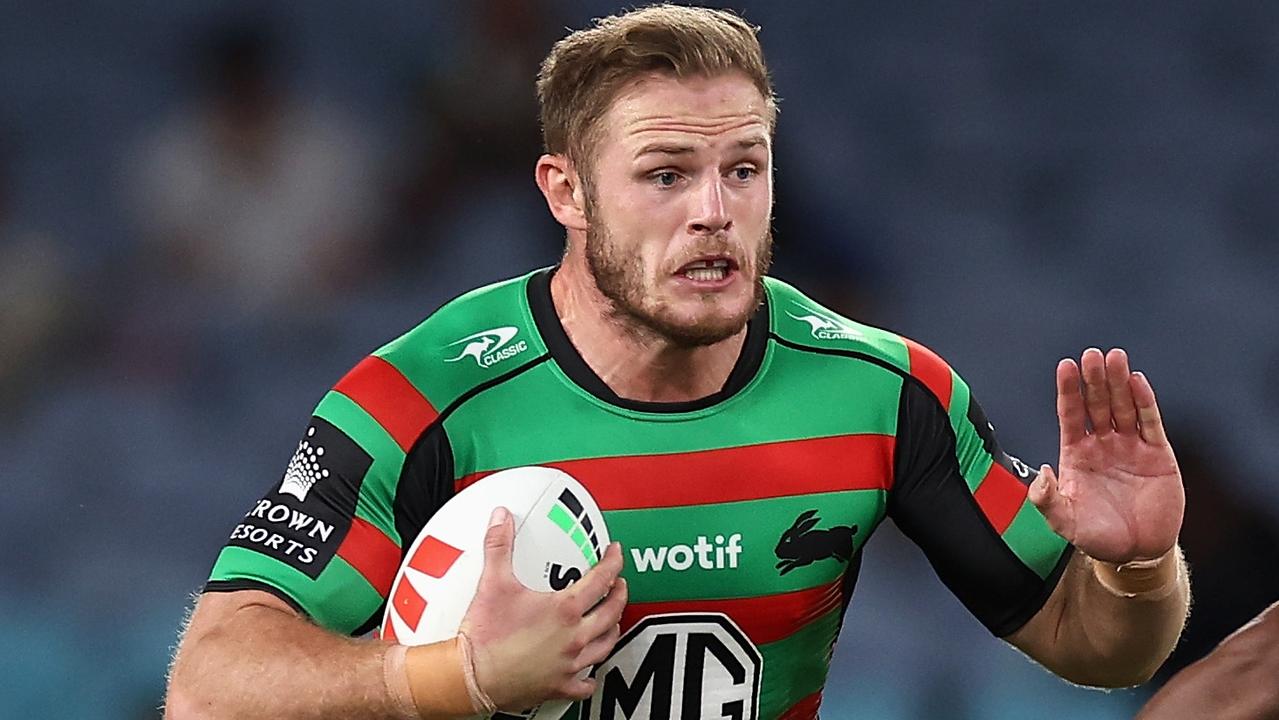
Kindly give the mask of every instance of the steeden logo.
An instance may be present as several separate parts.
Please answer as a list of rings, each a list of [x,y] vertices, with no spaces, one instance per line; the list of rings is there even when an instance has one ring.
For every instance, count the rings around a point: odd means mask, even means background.
[[[787,315],[796,320],[801,321],[809,325],[813,337],[820,340],[834,340],[863,339],[863,335],[858,329],[842,319],[832,315],[828,315],[799,303],[793,303],[802,310],[807,311],[805,315],[798,315],[787,311]]]
[[[478,366],[486,368],[528,350],[526,341],[511,342],[519,332],[518,328],[511,326],[504,326],[475,333],[451,343],[445,347],[464,345],[458,355],[444,362],[457,362],[465,358],[472,358]]]

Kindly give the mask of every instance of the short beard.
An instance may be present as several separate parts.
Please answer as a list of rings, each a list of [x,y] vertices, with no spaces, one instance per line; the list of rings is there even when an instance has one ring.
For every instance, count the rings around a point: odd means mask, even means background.
[[[611,234],[597,216],[588,221],[585,255],[596,286],[612,305],[611,319],[633,335],[663,340],[676,347],[691,349],[715,344],[733,336],[743,329],[765,298],[764,277],[771,263],[772,235],[769,229],[761,240],[761,248],[755,264],[754,301],[746,311],[735,316],[690,325],[677,323],[670,316],[664,303],[651,308],[646,302],[643,264],[637,256],[618,251]]]

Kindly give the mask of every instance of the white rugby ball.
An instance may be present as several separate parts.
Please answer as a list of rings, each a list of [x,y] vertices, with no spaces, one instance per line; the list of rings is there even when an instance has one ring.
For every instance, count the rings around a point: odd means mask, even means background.
[[[601,511],[586,489],[573,477],[557,469],[531,466],[504,470],[485,477],[455,495],[433,515],[411,545],[393,583],[380,630],[380,637],[406,645],[421,645],[454,637],[476,591],[484,562],[483,542],[492,510],[501,505],[512,513],[515,525],[512,566],[517,579],[533,590],[548,592],[565,589],[597,563],[610,542]],[[558,720],[570,706],[570,701],[549,701],[528,712],[514,715],[504,712],[495,716]]]

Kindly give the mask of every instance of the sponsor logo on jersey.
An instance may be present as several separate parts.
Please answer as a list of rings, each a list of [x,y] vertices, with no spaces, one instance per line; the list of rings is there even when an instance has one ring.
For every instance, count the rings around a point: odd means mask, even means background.
[[[598,684],[595,694],[582,703],[581,717],[588,720],[658,718],[757,720],[763,657],[732,619],[721,613],[650,615],[635,625],[619,640],[612,653],[592,674]]]
[[[836,526],[826,529],[817,529],[816,525],[821,521],[816,510],[807,510],[799,515],[790,528],[783,532],[775,548],[775,553],[779,560],[776,566],[782,576],[793,570],[823,560],[833,558],[842,563],[847,563],[853,555],[853,540],[859,526]]]
[[[667,569],[679,572],[685,571],[695,566],[704,570],[737,569],[739,557],[743,549],[741,543],[742,537],[741,533],[734,533],[726,537],[721,534],[715,535],[712,539],[700,534],[692,545],[678,545],[639,548],[631,548],[630,552],[636,570],[641,573],[650,572],[659,572]]]
[[[313,444],[316,428],[312,426],[307,429],[306,435],[299,445],[288,465],[278,493],[291,495],[303,503],[309,491],[319,480],[329,477],[330,471],[323,465],[324,447],[317,443]]]
[[[838,340],[861,339],[865,336],[854,326],[844,319],[795,302],[796,306],[806,312],[800,315],[787,311],[787,315],[794,319],[808,324],[812,335],[815,339],[824,340]]]
[[[503,326],[475,333],[451,343],[445,347],[463,346],[456,356],[445,360],[445,362],[457,362],[467,358],[473,359],[478,366],[486,368],[524,352],[528,349],[527,341],[521,340],[511,343],[520,330],[512,326]]]
[[[322,418],[314,417],[287,468],[281,484],[253,506],[231,533],[228,544],[257,552],[288,564],[314,580],[333,556],[350,528],[360,488],[372,461],[372,457],[342,431]]]

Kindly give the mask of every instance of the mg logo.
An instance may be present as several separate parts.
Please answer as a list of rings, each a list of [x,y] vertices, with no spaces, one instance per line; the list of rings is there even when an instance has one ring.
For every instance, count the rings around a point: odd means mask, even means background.
[[[717,613],[655,615],[644,618],[620,639],[613,652],[593,673],[598,683],[596,693],[583,703],[581,717],[593,720],[757,720],[763,657],[729,616]]]

